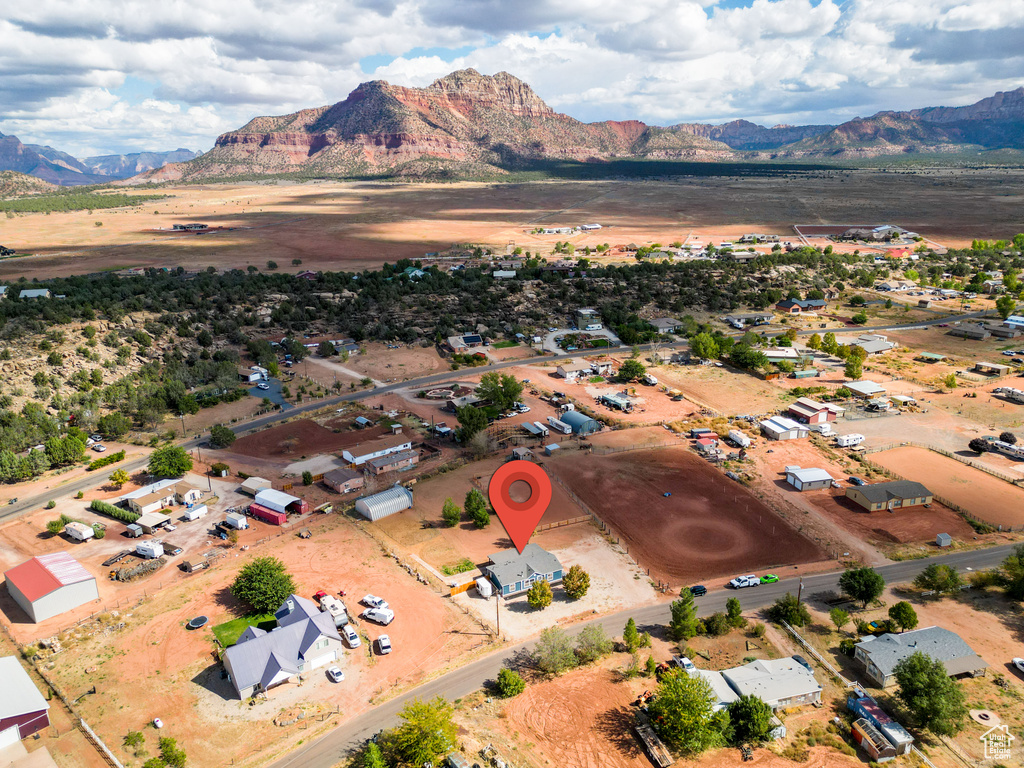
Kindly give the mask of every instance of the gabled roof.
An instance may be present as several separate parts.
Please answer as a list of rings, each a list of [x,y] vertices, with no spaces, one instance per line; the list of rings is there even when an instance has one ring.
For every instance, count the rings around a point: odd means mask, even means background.
[[[900,661],[916,652],[921,652],[943,663],[951,676],[989,667],[958,634],[943,628],[934,626],[897,634],[888,633],[876,638],[858,643],[856,648],[864,653],[883,675],[889,676]]]
[[[881,394],[886,391],[884,387],[875,382],[868,380],[859,380],[857,381],[849,382],[844,385],[846,388],[859,394],[868,395]]]
[[[731,687],[741,695],[755,695],[770,704],[777,701],[811,693],[821,690],[821,686],[816,680],[813,673],[790,657],[772,660],[756,660],[745,665],[722,671],[722,675]]]
[[[0,696],[0,719],[5,719],[30,713],[48,710],[50,707],[24,668],[14,655],[0,658],[0,678],[3,682],[3,696]]]
[[[31,603],[51,593],[62,587],[95,579],[80,563],[64,551],[52,554],[37,556],[5,572],[5,578],[15,586]]]
[[[339,467],[329,472],[324,475],[324,480],[330,483],[340,484],[355,479],[360,478],[363,474],[359,471],[353,470],[346,467]]]
[[[279,626],[286,626],[305,619],[314,617],[320,614],[319,608],[310,600],[300,596],[292,594],[279,608],[275,613]]]
[[[918,498],[932,496],[932,492],[919,482],[900,480],[860,486],[859,490],[867,500],[873,503],[886,503],[891,500],[898,499]]]
[[[179,482],[179,479],[171,478],[158,481],[121,496],[119,500],[139,499],[150,494],[155,493]]]
[[[410,460],[414,458],[418,455],[416,451],[408,450],[396,453],[392,453],[382,457],[367,462],[372,468],[377,469],[397,463]]]
[[[782,416],[775,416],[760,422],[759,425],[769,431],[776,432],[782,432],[794,430],[806,431],[807,427],[797,422]]]
[[[491,565],[485,568],[502,585],[513,584],[518,581],[522,581],[535,574],[549,574],[562,569],[562,565],[555,555],[543,549],[539,545],[531,543],[524,548],[522,555],[513,549],[506,550],[490,555]]]
[[[833,478],[826,470],[818,468],[802,468],[787,472],[787,478],[791,476],[803,483],[827,481],[831,482]]]

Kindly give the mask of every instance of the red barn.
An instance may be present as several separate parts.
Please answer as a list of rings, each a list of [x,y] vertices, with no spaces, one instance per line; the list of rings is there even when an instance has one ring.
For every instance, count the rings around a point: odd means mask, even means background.
[[[16,656],[0,657],[0,678],[3,682],[3,696],[0,696],[0,732],[16,726],[22,739],[49,726],[48,712],[49,706]]]

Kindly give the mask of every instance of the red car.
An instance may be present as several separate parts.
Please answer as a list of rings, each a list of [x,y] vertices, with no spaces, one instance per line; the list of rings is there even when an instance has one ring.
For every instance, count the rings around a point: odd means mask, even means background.
[[[313,595],[313,599],[318,603],[320,602],[322,598],[328,595],[326,591],[321,589]]]

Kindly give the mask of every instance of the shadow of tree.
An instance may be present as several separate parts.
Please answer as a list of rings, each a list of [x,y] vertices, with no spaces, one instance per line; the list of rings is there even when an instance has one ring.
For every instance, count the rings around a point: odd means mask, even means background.
[[[634,719],[634,713],[629,707],[621,706],[598,714],[595,720],[596,730],[623,756],[629,758],[636,758],[643,754],[642,748],[633,733]]]

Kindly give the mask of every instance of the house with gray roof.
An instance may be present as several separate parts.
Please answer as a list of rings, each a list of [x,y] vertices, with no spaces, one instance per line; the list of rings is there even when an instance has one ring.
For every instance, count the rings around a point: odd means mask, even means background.
[[[822,686],[817,682],[812,671],[791,657],[778,659],[758,659],[747,664],[722,671],[723,678],[738,696],[750,695],[758,697],[774,709],[786,708],[821,702]]]
[[[337,661],[341,654],[342,643],[333,618],[329,613],[322,613],[313,601],[292,594],[281,606],[275,614],[278,626],[269,632],[258,627],[250,626],[242,633],[237,642],[224,651],[223,662],[231,682],[240,698],[245,699],[279,685],[292,681],[301,674]]]
[[[521,554],[513,549],[506,550],[493,554],[489,557],[491,564],[484,567],[484,572],[495,585],[501,595],[508,597],[525,592],[537,581],[545,580],[552,584],[561,581],[563,574],[563,566],[555,555],[543,549],[536,544],[531,543],[526,546]]]
[[[855,646],[854,659],[864,665],[867,676],[882,688],[892,685],[895,681],[893,671],[899,663],[916,652],[920,652],[943,663],[950,677],[969,676],[974,677],[983,676],[989,666],[957,633],[934,626],[897,634],[888,633],[876,638],[872,637],[865,638]]]
[[[928,504],[932,503],[933,493],[919,482],[899,480],[860,486],[850,486],[846,491],[846,497],[868,512],[889,509]]]

